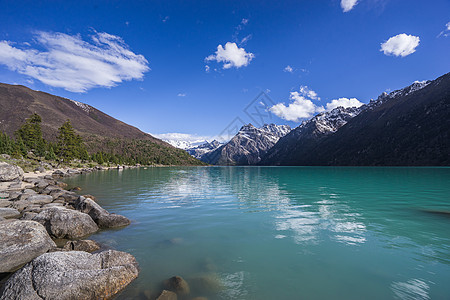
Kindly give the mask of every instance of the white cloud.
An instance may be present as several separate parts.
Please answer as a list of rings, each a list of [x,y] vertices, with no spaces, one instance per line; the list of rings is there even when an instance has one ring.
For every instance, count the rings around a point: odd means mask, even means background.
[[[185,97],[186,95],[186,93],[178,93],[178,95],[176,96],[181,97]]]
[[[342,107],[346,108],[351,107],[359,107],[364,104],[355,98],[338,98],[340,99],[335,99],[330,102],[326,104],[326,110],[329,111],[330,111],[338,107]]]
[[[244,26],[245,25],[247,24],[249,20],[244,18],[243,18],[241,22]]]
[[[321,99],[317,97],[317,93],[305,86],[301,86],[299,92],[295,91],[290,93],[289,99],[294,101],[286,106],[284,103],[279,103],[271,107],[269,111],[273,113],[277,116],[288,121],[292,121],[297,122],[301,119],[311,118],[316,113],[324,111],[324,109],[322,106],[318,106],[313,103],[313,100]]]
[[[209,73],[210,69],[209,65],[205,65],[205,72],[208,73]]]
[[[194,134],[182,133],[171,133],[155,134],[149,133],[152,135],[157,138],[167,141],[172,141],[179,142],[179,144],[188,143],[193,144],[202,143],[206,141],[210,142],[217,138],[218,137],[210,136],[206,136]]]
[[[241,45],[245,45],[252,37],[252,34],[250,34],[246,36],[241,40],[242,41],[238,44],[241,46]]]
[[[322,106],[317,105],[312,101],[316,100],[319,101],[320,99],[315,91],[311,90],[306,86],[301,86],[298,92],[297,91],[291,92],[289,98],[292,102],[287,105],[283,103],[279,103],[269,108],[269,111],[281,118],[288,121],[298,122],[302,119],[308,119],[319,113],[326,111],[330,111],[337,107],[341,106],[345,108],[352,107],[358,107],[364,104],[354,98],[341,98],[335,99],[325,105],[326,109]]]
[[[442,36],[446,37],[450,36],[450,22],[449,22],[445,25],[445,29],[438,35],[438,37]]]
[[[107,33],[96,33],[91,36],[92,42],[86,42],[78,35],[73,36],[62,33],[36,32],[35,40],[41,50],[28,48],[18,49],[11,41],[0,41],[0,63],[6,66],[11,70],[31,77],[53,87],[60,87],[72,92],[84,92],[95,87],[113,87],[125,80],[142,79],[145,72],[149,71],[148,62],[144,56],[133,53],[121,38]]]
[[[381,51],[386,55],[391,55],[404,57],[411,54],[415,52],[416,47],[420,44],[420,38],[412,35],[408,35],[403,33],[404,34],[399,34],[390,38],[385,42],[381,44]]]
[[[284,72],[294,73],[293,72],[293,68],[290,66],[288,65],[284,68]]]
[[[357,5],[358,1],[359,0],[341,0],[341,7],[343,10],[343,12],[347,12],[351,10]]]
[[[300,94],[306,97],[310,98],[314,100],[320,100],[320,97],[318,97],[317,93],[314,91],[308,88],[308,86],[301,86],[299,92],[300,90]]]
[[[223,68],[228,69],[232,67],[239,68],[245,66],[247,66],[254,57],[254,53],[246,52],[244,48],[239,48],[235,43],[227,42],[224,47],[221,45],[218,46],[216,52],[206,58],[206,61],[212,61],[223,62]]]

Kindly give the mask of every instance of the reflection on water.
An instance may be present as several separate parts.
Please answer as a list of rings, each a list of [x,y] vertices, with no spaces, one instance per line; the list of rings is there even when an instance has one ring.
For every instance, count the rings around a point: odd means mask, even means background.
[[[391,287],[394,293],[398,298],[403,300],[430,299],[429,294],[428,296],[429,285],[423,281],[418,279],[412,279],[405,282],[394,282]]]
[[[129,251],[137,257],[141,267],[140,277],[120,295],[118,299],[151,298],[158,293],[162,281],[174,275],[182,275],[190,284],[194,296],[206,296],[210,299],[330,299],[336,298],[355,299],[450,299],[450,286],[446,283],[450,277],[450,220],[437,214],[424,214],[423,210],[438,211],[450,211],[450,169],[442,168],[325,168],[188,167],[182,168],[156,168],[101,172],[69,179],[69,183],[83,187],[83,192],[97,196],[101,205],[114,212],[122,213],[133,220],[132,225],[120,231],[104,231],[92,237],[119,250]]]

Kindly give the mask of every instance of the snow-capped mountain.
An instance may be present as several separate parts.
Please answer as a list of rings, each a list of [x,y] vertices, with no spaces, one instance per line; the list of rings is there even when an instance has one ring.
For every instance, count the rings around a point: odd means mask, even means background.
[[[214,140],[210,142],[205,141],[205,142],[199,145],[190,147],[185,149],[189,154],[198,159],[199,159],[204,155],[209,152],[213,151],[222,145],[224,144],[216,140]]]
[[[432,81],[428,80],[426,81],[416,81],[412,84],[402,89],[396,90],[392,92],[388,93],[384,92],[375,100],[371,100],[367,105],[365,105],[364,109],[372,109],[379,106],[387,101],[400,97],[405,97],[421,89],[422,89],[431,83]]]
[[[181,140],[163,139],[163,141],[164,141],[175,147],[180,149],[187,150],[198,146],[208,142],[204,140],[200,141],[193,141]]]
[[[389,93],[383,93],[376,99],[358,108],[346,108],[339,107],[329,112],[322,113],[304,122],[284,137],[262,157],[260,164],[269,165],[445,165],[450,163],[448,153],[450,146],[449,141],[450,131],[450,77],[450,73],[432,81],[415,82],[409,86]]]
[[[249,165],[258,163],[260,160],[262,155],[269,149],[282,137],[290,131],[290,126],[284,125],[266,124],[259,129],[251,124],[248,124],[241,127],[239,131],[229,142],[213,151],[205,154],[200,159],[210,164],[231,165]]]

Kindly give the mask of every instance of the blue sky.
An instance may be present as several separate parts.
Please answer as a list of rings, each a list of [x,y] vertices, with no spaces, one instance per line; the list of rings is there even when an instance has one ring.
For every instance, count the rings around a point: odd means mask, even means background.
[[[377,0],[247,1],[92,1],[0,1],[0,82],[22,85],[89,104],[123,121],[153,134],[182,133],[211,137],[244,123],[259,121],[251,112],[267,110],[263,121],[295,127],[305,118],[333,107],[330,102],[352,105],[367,102],[382,92],[401,88],[417,80],[433,79],[450,71],[450,0],[419,1]]]

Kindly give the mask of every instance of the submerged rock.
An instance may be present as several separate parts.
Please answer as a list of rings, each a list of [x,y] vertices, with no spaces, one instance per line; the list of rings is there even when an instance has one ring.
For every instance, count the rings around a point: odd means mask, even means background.
[[[178,298],[176,293],[167,290],[163,290],[156,300],[177,300],[177,298]]]
[[[44,225],[50,235],[56,238],[60,238],[75,239],[89,235],[97,231],[98,227],[89,215],[81,212],[60,207],[53,207],[45,209],[32,219]]]
[[[190,293],[190,289],[189,285],[182,277],[178,276],[174,276],[164,281],[164,286],[167,290],[175,292],[178,295],[182,296],[187,295]]]
[[[0,182],[10,181],[17,180],[21,180],[23,179],[23,175],[24,173],[21,167],[14,165],[9,164],[4,162],[0,162]]]
[[[100,245],[96,242],[92,240],[77,240],[75,241],[69,241],[65,244],[63,248],[64,250],[73,251],[79,251],[92,252],[96,251],[100,249]]]
[[[121,227],[126,226],[130,224],[130,220],[123,216],[111,213],[110,213],[104,209],[94,201],[91,199],[80,196],[75,204],[76,209],[80,211],[89,215],[97,224],[101,228],[108,228]]]
[[[0,299],[21,299],[25,300],[32,299],[109,299],[126,286],[138,276],[138,264],[133,256],[124,252],[110,250],[95,254],[80,251],[60,252],[53,252],[44,254],[36,258],[14,274],[7,280],[2,289]]]
[[[20,220],[10,222],[6,221],[0,223],[0,273],[13,271],[22,265],[30,261],[36,257],[46,252],[51,248],[56,246],[42,225],[33,221],[25,221]]]

